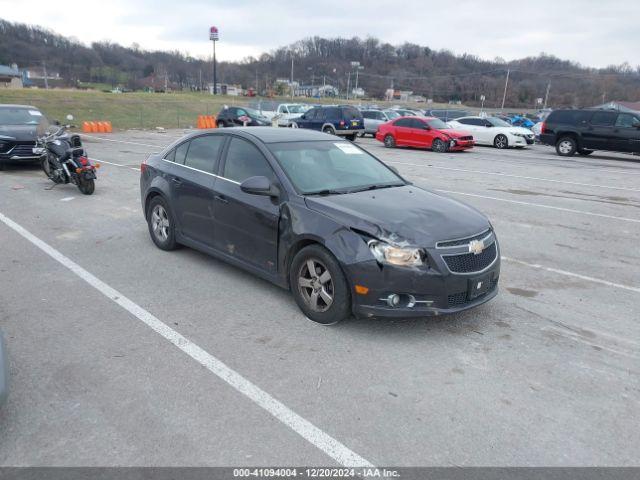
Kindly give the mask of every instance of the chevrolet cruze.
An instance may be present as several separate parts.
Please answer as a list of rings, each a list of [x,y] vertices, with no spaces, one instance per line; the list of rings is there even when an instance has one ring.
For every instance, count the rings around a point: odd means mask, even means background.
[[[169,251],[183,244],[213,255],[291,291],[299,307],[310,320],[329,325],[349,317],[413,317],[457,312],[477,306],[496,296],[501,261],[498,242],[488,218],[470,206],[416,186],[362,148],[334,136],[315,131],[262,127],[201,131],[187,135],[148,159],[141,167],[141,201],[151,238],[158,248]]]

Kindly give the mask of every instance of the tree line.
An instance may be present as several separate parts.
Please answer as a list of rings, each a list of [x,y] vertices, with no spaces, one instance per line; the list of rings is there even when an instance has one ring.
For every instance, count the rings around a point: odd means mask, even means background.
[[[303,84],[332,84],[345,93],[348,85],[354,87],[356,71],[351,62],[359,62],[358,82],[370,98],[382,98],[387,89],[408,90],[437,102],[458,101],[471,105],[480,104],[480,97],[485,95],[487,107],[492,108],[501,105],[508,70],[509,80],[505,104],[509,107],[537,107],[536,100],[549,94],[548,104],[555,107],[590,106],[612,100],[637,101],[640,97],[640,66],[633,67],[626,63],[597,69],[545,54],[508,62],[498,57],[490,60],[467,54],[457,55],[447,50],[437,50],[411,43],[394,46],[374,38],[329,38],[313,37],[264,53],[257,58],[249,57],[237,62],[221,62],[218,67],[218,78],[220,82],[256,88],[258,92],[272,91],[277,78],[290,78],[292,57],[294,65],[294,80]],[[46,65],[48,69],[58,71],[68,86],[76,86],[81,82],[92,82],[137,89],[147,86],[150,78],[173,89],[199,90],[212,81],[212,60],[199,59],[177,51],[146,51],[135,45],[127,47],[111,42],[97,42],[87,46],[76,40],[59,35],[44,28],[0,20],[0,64],[16,63],[21,67]]]

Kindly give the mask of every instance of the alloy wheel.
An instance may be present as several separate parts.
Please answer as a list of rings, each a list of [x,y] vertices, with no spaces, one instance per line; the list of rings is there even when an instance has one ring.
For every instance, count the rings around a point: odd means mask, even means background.
[[[298,288],[301,295],[306,304],[314,311],[319,312],[324,312],[328,310],[333,303],[334,297],[334,286],[332,277],[328,269],[321,261],[316,258],[308,258],[301,266],[298,273]]]
[[[563,154],[568,154],[572,151],[573,147],[573,143],[569,140],[564,140],[560,142],[558,146],[558,150]]]
[[[169,235],[169,228],[170,224],[168,215],[165,209],[162,205],[156,205],[153,210],[151,217],[152,229],[156,237],[159,241],[164,242],[168,239]]]

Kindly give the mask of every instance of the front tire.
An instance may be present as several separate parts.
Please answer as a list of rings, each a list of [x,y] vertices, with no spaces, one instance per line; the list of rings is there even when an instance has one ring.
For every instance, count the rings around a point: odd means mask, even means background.
[[[384,141],[383,142],[385,147],[389,148],[393,148],[396,146],[396,142],[394,137],[390,134],[388,134],[384,137]]]
[[[575,138],[567,136],[560,138],[556,144],[556,151],[558,155],[568,157],[572,156],[576,153],[577,149],[577,142]]]
[[[164,198],[160,196],[156,196],[151,201],[148,208],[147,218],[149,231],[152,239],[156,246],[161,249],[167,251],[173,250],[177,248],[177,243],[175,237],[175,224],[174,219],[170,211]]]
[[[217,123],[217,127],[219,128],[223,128],[227,127],[226,123],[223,121],[218,121]]]
[[[310,245],[297,252],[290,266],[289,277],[292,294],[298,306],[310,320],[325,325],[331,325],[348,318],[351,314],[351,299],[348,285],[339,264],[333,255],[320,245]]]
[[[494,139],[494,147],[500,149],[505,149],[509,147],[508,138],[503,134],[498,134]]]
[[[346,135],[345,138],[350,141],[353,142],[357,141],[356,140],[357,134],[352,134],[350,135]]]
[[[327,126],[322,129],[322,132],[327,134],[334,135],[335,135],[335,130],[332,128]]]
[[[79,177],[77,186],[81,193],[85,195],[91,195],[94,193],[95,189],[95,183],[94,179],[84,179],[80,178]]]
[[[447,146],[445,142],[440,139],[434,139],[432,143],[432,151],[438,153],[445,153],[447,150]]]

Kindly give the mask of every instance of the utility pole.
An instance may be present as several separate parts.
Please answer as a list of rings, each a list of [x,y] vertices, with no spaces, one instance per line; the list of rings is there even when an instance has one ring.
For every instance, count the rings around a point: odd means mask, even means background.
[[[213,26],[210,29],[210,39],[213,44],[213,94],[217,96],[217,79],[216,58],[216,42],[219,38],[219,32],[217,27]]]
[[[346,100],[349,100],[350,81],[350,70],[348,73],[347,89],[346,94]]]
[[[326,92],[326,75],[323,75],[323,86],[322,97],[324,97]]]
[[[550,82],[548,82],[547,86],[544,100],[544,104],[543,109],[546,109],[547,107],[548,100],[550,88]]]
[[[510,74],[510,69],[508,69],[507,72],[505,83],[505,85],[502,102],[501,109],[501,111],[503,111],[506,98],[507,91],[509,78]]]
[[[294,79],[294,61],[293,52],[291,52],[291,69],[290,82],[291,96],[291,100],[293,100],[294,94],[293,77]]]

